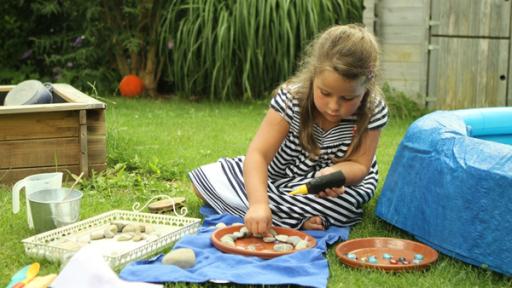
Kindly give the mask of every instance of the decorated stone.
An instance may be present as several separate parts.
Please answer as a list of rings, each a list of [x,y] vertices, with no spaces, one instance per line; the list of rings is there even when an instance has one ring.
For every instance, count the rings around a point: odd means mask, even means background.
[[[285,243],[278,243],[273,246],[273,250],[279,252],[284,252],[293,250],[294,248],[291,244]]]

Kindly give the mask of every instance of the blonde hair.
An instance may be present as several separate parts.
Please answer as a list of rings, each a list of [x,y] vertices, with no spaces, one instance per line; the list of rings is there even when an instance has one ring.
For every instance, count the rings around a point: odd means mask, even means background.
[[[375,37],[362,26],[355,24],[333,26],[315,38],[306,49],[298,70],[294,76],[287,82],[291,84],[301,84],[292,86],[292,94],[299,99],[301,119],[299,136],[300,146],[310,154],[311,159],[319,155],[320,149],[313,136],[313,126],[316,107],[313,101],[313,82],[316,76],[326,70],[334,71],[344,78],[351,80],[361,79],[366,91],[356,112],[357,119],[355,135],[349,150],[343,158],[346,159],[360,148],[361,136],[366,130],[376,102],[381,93],[376,84],[376,78],[379,62],[379,49]]]

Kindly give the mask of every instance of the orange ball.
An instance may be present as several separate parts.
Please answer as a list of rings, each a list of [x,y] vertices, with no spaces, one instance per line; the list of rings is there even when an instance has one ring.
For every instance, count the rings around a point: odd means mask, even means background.
[[[144,88],[144,86],[143,82],[138,76],[130,74],[126,76],[120,81],[119,86],[120,94],[125,97],[134,97],[139,95],[143,92]]]

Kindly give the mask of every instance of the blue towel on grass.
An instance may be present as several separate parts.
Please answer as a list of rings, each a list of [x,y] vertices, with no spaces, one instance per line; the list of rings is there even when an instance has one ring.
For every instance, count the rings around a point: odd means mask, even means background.
[[[305,231],[317,239],[317,247],[266,260],[256,257],[222,253],[212,245],[210,238],[216,224],[222,222],[228,225],[243,222],[240,217],[226,214],[219,215],[210,207],[202,207],[200,211],[206,217],[197,234],[184,236],[176,243],[173,249],[184,248],[192,248],[196,255],[196,265],[185,270],[173,265],[166,265],[161,263],[163,253],[151,259],[133,262],[129,264],[121,271],[120,276],[123,280],[160,283],[167,282],[186,282],[199,283],[209,281],[219,283],[258,284],[269,285],[292,284],[313,287],[326,287],[329,274],[327,259],[323,255],[329,244],[348,239],[350,228],[331,227],[325,231]]]

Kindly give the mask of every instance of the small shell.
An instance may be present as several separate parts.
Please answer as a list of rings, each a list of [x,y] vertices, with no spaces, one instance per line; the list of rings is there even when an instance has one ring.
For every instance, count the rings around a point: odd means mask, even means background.
[[[245,225],[242,223],[237,222],[232,224],[230,225],[232,226]]]
[[[275,230],[271,228],[271,230],[270,228],[268,232],[272,235],[275,236],[279,234],[275,231]]]

